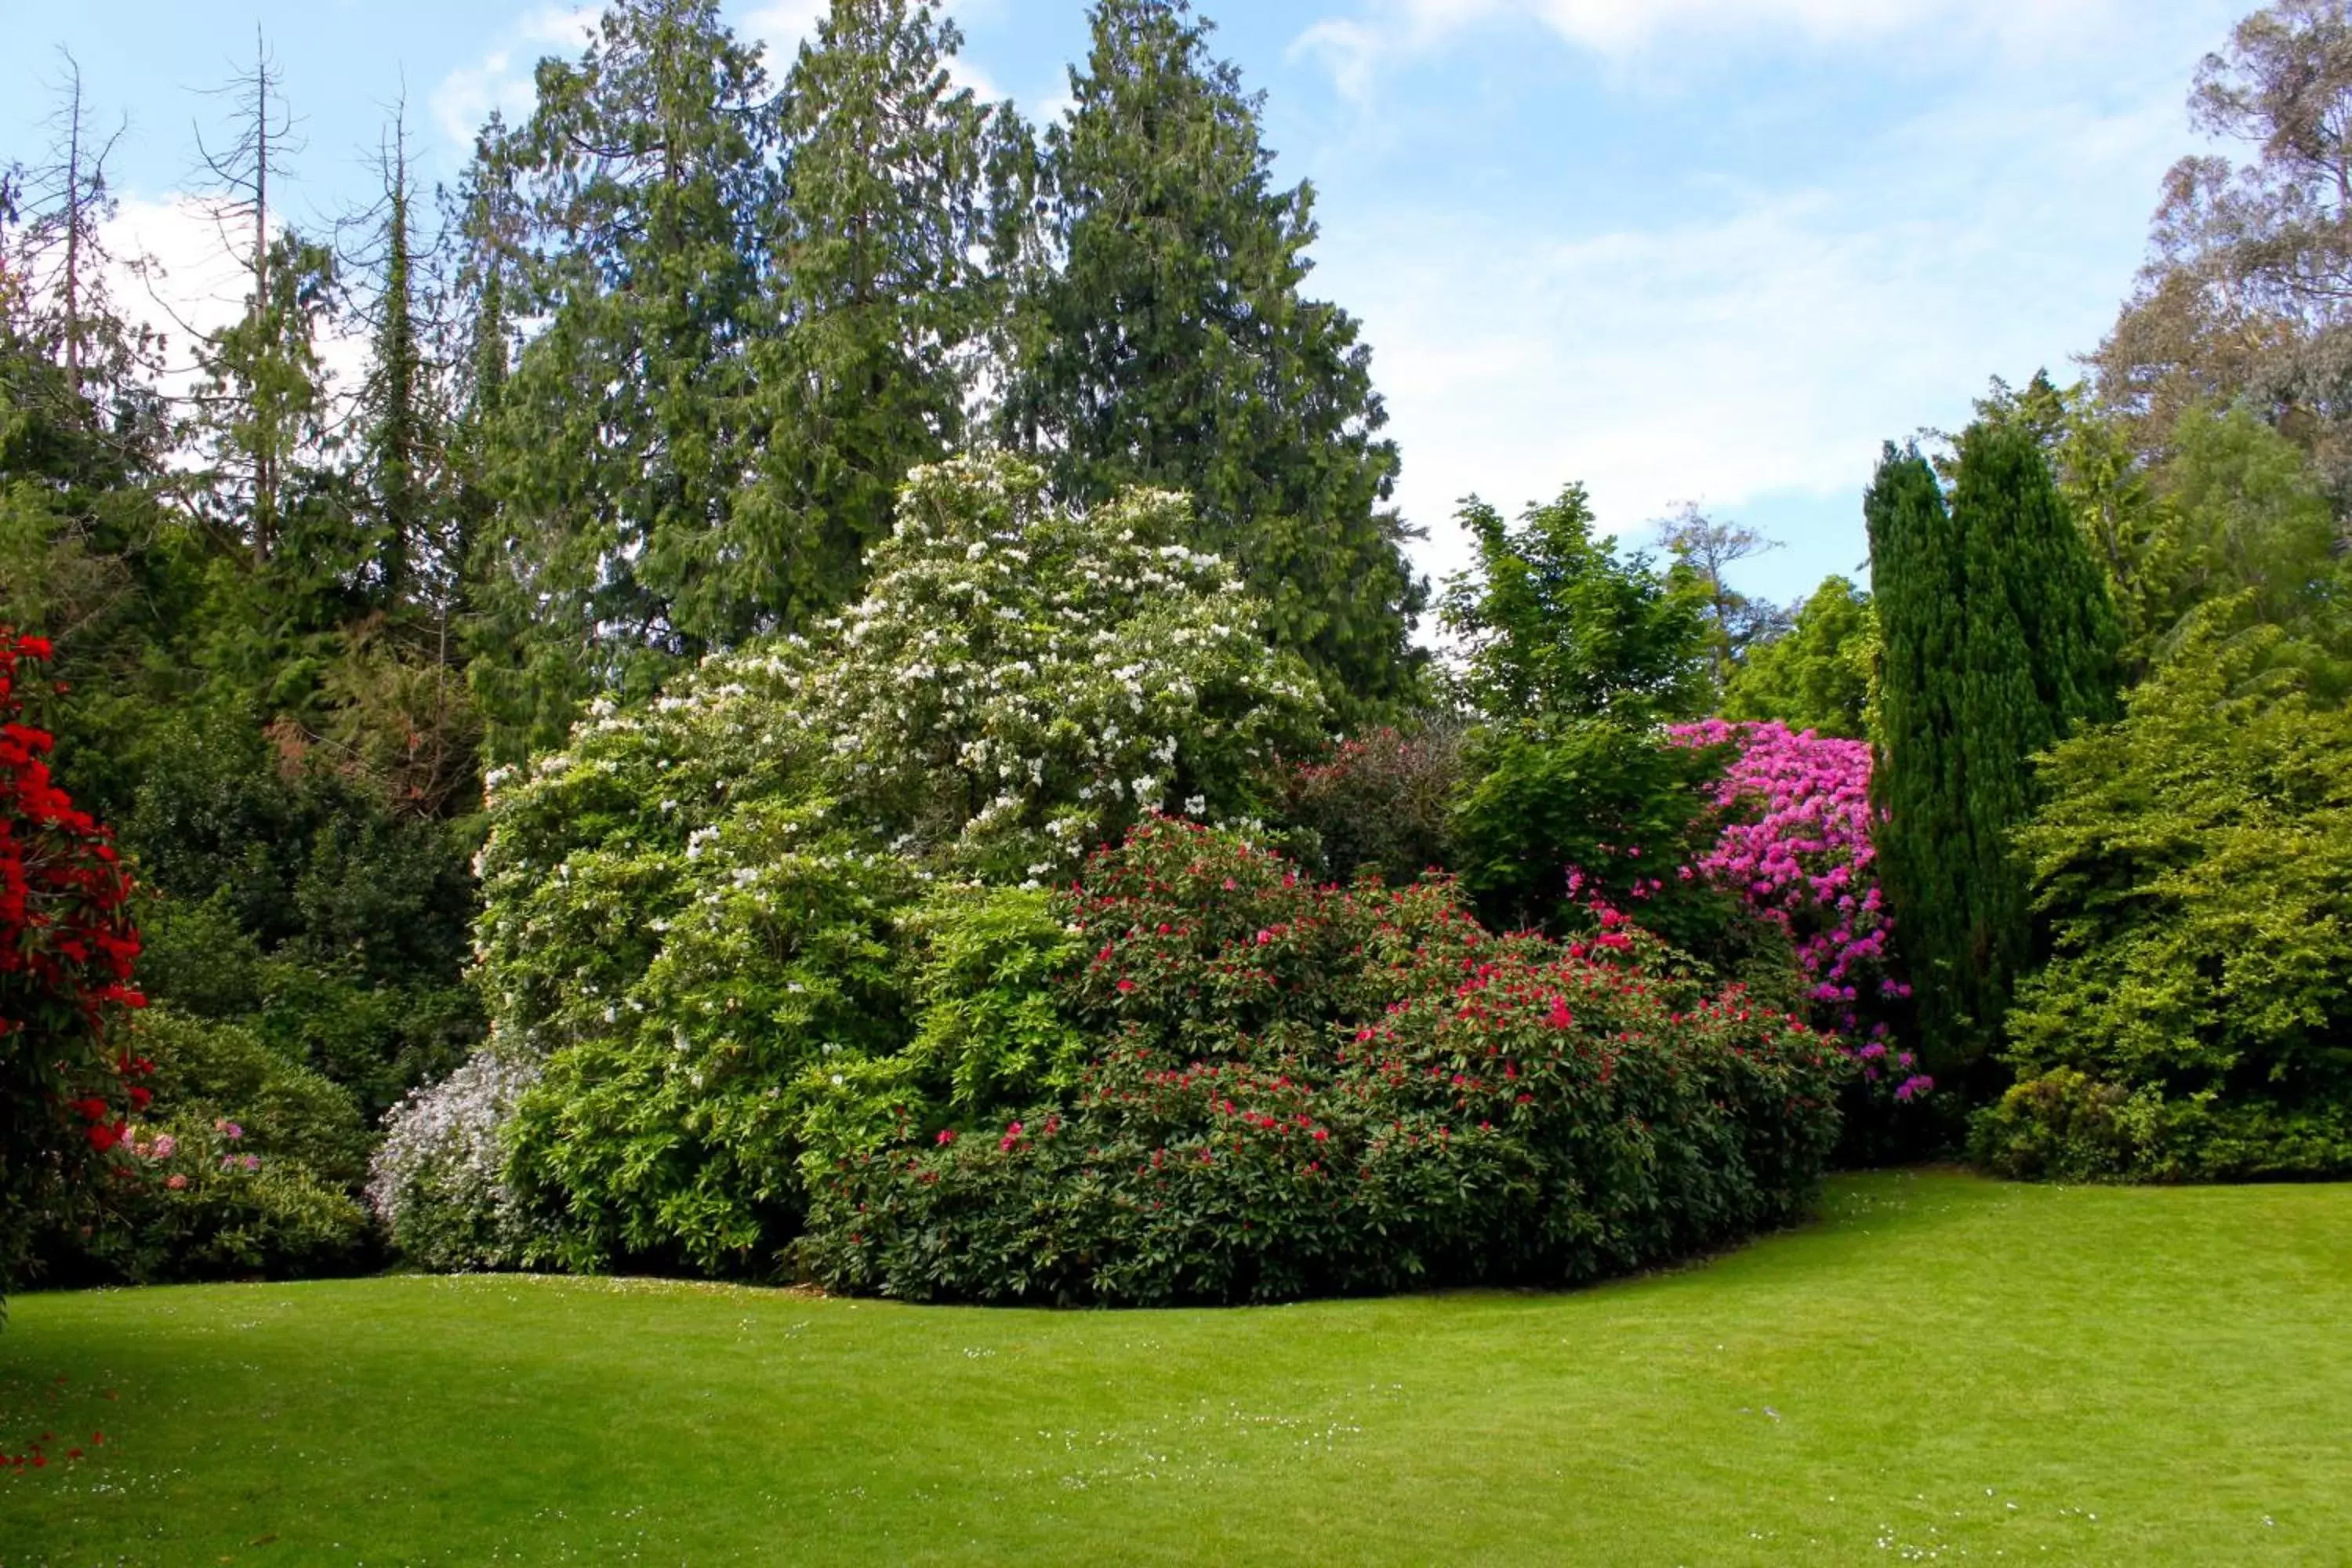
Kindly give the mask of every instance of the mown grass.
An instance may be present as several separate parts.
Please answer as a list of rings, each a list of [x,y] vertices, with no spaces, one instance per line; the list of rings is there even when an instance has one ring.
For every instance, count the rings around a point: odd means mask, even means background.
[[[51,1431],[88,1455],[0,1479],[0,1564],[1055,1562],[1087,1563],[2346,1563],[2352,1552],[2352,1187],[2057,1191],[1937,1174],[1879,1174],[1835,1182],[1820,1224],[1676,1273],[1569,1294],[1466,1293],[1249,1310],[1086,1313],[918,1309],[698,1284],[502,1278],[419,1278],[25,1296],[0,1333],[0,1451]]]

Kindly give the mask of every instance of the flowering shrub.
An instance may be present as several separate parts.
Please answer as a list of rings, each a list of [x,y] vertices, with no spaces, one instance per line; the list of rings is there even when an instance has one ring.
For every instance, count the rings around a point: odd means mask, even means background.
[[[119,863],[109,832],[54,785],[46,758],[54,745],[49,734],[24,721],[26,689],[38,689],[38,666],[51,654],[48,643],[0,627],[0,1300],[18,1285],[36,1231],[68,1220],[152,1094],[138,1079],[144,1065],[112,1043],[111,1032],[122,1010],[144,1005],[130,984],[139,943],[127,912],[131,883]]]
[[[477,1056],[440,1082],[415,1092],[387,1115],[384,1140],[373,1157],[365,1195],[403,1256],[424,1268],[450,1271],[520,1267],[551,1240],[551,1228],[526,1209],[504,1178],[507,1147],[503,1132],[518,1100],[540,1077],[536,1063],[486,1053]]]
[[[1790,937],[1809,982],[1812,1021],[1855,1042],[1867,1081],[1889,1080],[1896,1098],[1906,1100],[1932,1087],[1931,1079],[1909,1071],[1911,1056],[1885,1048],[1888,1026],[1875,1012],[1910,994],[1888,971],[1890,926],[1874,871],[1869,803],[1871,756],[1867,742],[1790,731],[1779,721],[1733,724],[1711,720],[1673,728],[1675,737],[1690,745],[1736,747],[1718,790],[1723,805],[1753,808],[1729,816],[1716,845],[1697,859],[1691,872],[1735,889]]]
[[[160,1121],[132,1123],[121,1148],[130,1165],[129,1177],[101,1194],[98,1215],[79,1235],[79,1247],[59,1255],[53,1267],[58,1278],[76,1283],[153,1283],[266,1276],[279,1279],[348,1272],[372,1259],[371,1231],[365,1214],[345,1191],[294,1161],[257,1152],[242,1124],[229,1120],[175,1117]]]
[[[1176,542],[1192,532],[1189,500],[1171,491],[1132,490],[1089,512],[1046,506],[1042,472],[1009,457],[968,458],[913,470],[902,493],[895,532],[870,554],[870,587],[837,627],[843,652],[814,677],[814,702],[795,710],[835,763],[835,798],[888,836],[969,873],[1003,883],[1052,879],[1153,809],[1225,818],[1255,808],[1254,781],[1277,750],[1304,751],[1319,734],[1320,698],[1311,674],[1294,656],[1271,650],[1256,628],[1263,613],[1229,563]]]
[[[641,709],[600,705],[574,731],[568,750],[493,786],[478,948],[497,1051],[544,1064],[542,1079],[517,1102],[508,1172],[520,1200],[560,1223],[562,1259],[586,1267],[628,1258],[730,1270],[761,1268],[797,1226],[803,1118],[848,1137],[856,1092],[918,1069],[872,1066],[908,1045],[973,1094],[1056,1070],[1049,1020],[1025,1037],[1022,999],[948,994],[1005,962],[1036,963],[1012,905],[990,906],[1013,924],[992,933],[950,923],[928,947],[942,974],[909,978],[898,919],[934,883],[964,879],[1040,887],[1154,806],[1243,815],[1272,755],[1314,736],[1320,698],[1303,667],[1257,635],[1258,609],[1223,563],[1171,542],[1188,528],[1182,498],[1139,490],[1084,514],[1048,507],[1038,471],[1007,457],[920,468],[908,478],[895,533],[871,553],[869,589],[819,647],[789,637],[716,658]]]
[[[161,1005],[142,1015],[130,1042],[151,1064],[156,1107],[127,1121],[111,1178],[100,1186],[83,1223],[59,1226],[40,1242],[43,1266],[53,1278],[72,1282],[149,1283],[266,1274],[281,1278],[343,1271],[370,1259],[372,1227],[348,1192],[363,1169],[370,1140],[351,1091],[308,1068],[285,1060],[243,1026],[182,1016]]]
[[[1065,908],[1091,951],[1057,990],[1098,1044],[1078,1087],[982,1127],[913,1130],[890,1146],[846,1152],[814,1188],[803,1263],[829,1286],[926,1300],[1154,1302],[1279,1299],[1427,1283],[1578,1280],[1643,1266],[1786,1220],[1805,1202],[1835,1136],[1844,1058],[1801,1022],[1694,979],[1649,934],[1613,916],[1589,942],[1487,935],[1443,881],[1394,891],[1318,887],[1237,836],[1162,820],[1093,862]]]
[[[1731,758],[1717,790],[1725,823],[1715,845],[1676,874],[1735,891],[1760,917],[1786,934],[1803,976],[1807,1015],[1815,1026],[1838,1037],[1859,1065],[1847,1106],[1845,1159],[1875,1160],[1914,1151],[1932,1131],[1913,1110],[1933,1089],[1933,1080],[1895,1038],[1889,1016],[1900,1011],[1910,990],[1890,972],[1891,926],[1875,874],[1869,798],[1871,755],[1868,743],[1792,731],[1778,721],[1729,723],[1710,720],[1672,728],[1681,744],[1729,750]]]

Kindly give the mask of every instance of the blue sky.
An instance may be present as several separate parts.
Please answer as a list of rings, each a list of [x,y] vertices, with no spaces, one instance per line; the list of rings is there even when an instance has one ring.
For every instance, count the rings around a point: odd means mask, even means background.
[[[1311,287],[1361,317],[1405,462],[1401,503],[1433,536],[1420,554],[1433,574],[1460,564],[1453,503],[1472,489],[1507,508],[1584,480],[1606,528],[1634,535],[1684,500],[1761,528],[1786,547],[1749,565],[1745,585],[1784,599],[1863,558],[1858,499],[1882,439],[1960,422],[1991,374],[2019,380],[2095,346],[2133,279],[2162,171],[2194,146],[2182,106],[2194,66],[2254,0],[1202,0],[1221,48],[1266,96],[1266,129],[1282,179],[1315,182],[1322,230]],[[270,42],[306,141],[289,193],[297,218],[360,204],[387,106],[404,94],[428,177],[451,175],[483,110],[527,107],[531,60],[573,48],[581,16],[567,5],[494,0],[111,0],[82,7],[0,0],[0,157],[34,153],[60,44],[77,56],[93,104],[131,121],[115,168],[126,233],[163,258],[184,315],[204,316],[206,233],[175,197],[189,185],[192,122],[213,125],[221,105],[201,94],[249,58],[257,23]],[[967,77],[1038,116],[1055,114],[1087,35],[1081,0],[961,0]],[[820,0],[740,0],[738,26],[787,51]]]

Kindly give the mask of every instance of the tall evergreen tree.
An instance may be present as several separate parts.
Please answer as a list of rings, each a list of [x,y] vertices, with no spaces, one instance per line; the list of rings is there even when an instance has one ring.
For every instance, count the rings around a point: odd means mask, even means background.
[[[1887,816],[1879,854],[1885,887],[1912,968],[1924,1044],[1940,1076],[1967,1077],[1998,1043],[2011,993],[2040,951],[2011,837],[2036,805],[2031,759],[2084,723],[2109,720],[2116,709],[2119,632],[2103,579],[2030,431],[2013,421],[1983,420],[1959,437],[1950,505],[1918,453],[1888,448],[1865,501],[1882,643],[1880,765],[1874,783]]]
[[[937,458],[961,440],[976,344],[994,313],[984,247],[990,237],[985,177],[1000,117],[950,83],[945,63],[961,43],[956,27],[911,0],[836,0],[788,75],[782,127],[783,189],[767,240],[774,258],[776,329],[751,349],[758,377],[754,421],[765,442],[754,479],[736,500],[729,527],[714,532],[691,619],[724,637],[805,622],[855,590],[865,549],[888,531],[897,489],[910,467]]]
[[[489,621],[476,672],[500,721],[504,751],[559,741],[580,697],[600,686],[643,689],[676,658],[698,654],[736,629],[701,588],[733,498],[757,456],[748,418],[750,342],[770,329],[765,231],[772,201],[775,110],[757,54],[722,22],[716,0],[624,0],[604,14],[597,36],[576,62],[541,61],[533,117],[488,146],[476,184],[515,190],[523,286],[512,311],[544,319],[502,389],[490,438],[492,478],[499,503],[481,585]]]
[[[371,516],[374,586],[386,607],[396,606],[417,594],[416,577],[436,556],[436,490],[444,437],[431,365],[421,329],[411,180],[404,122],[395,118],[380,159],[383,188],[377,223],[374,295],[367,313],[372,340],[371,364],[362,397],[363,484]]]
[[[1270,603],[1273,635],[1310,660],[1349,717],[1394,702],[1412,691],[1416,664],[1406,639],[1427,595],[1401,552],[1405,531],[1387,502],[1398,467],[1357,321],[1334,305],[1303,296],[1315,228],[1311,186],[1275,189],[1259,125],[1260,97],[1244,91],[1236,68],[1209,54],[1207,28],[1184,0],[1097,0],[1088,63],[1070,75],[1075,111],[1045,134],[1049,233],[1061,262],[1024,300],[1016,333],[1019,361],[1001,416],[1012,439],[1042,450],[1065,497],[1094,502],[1133,482],[1185,489],[1196,499],[1202,545],[1234,558],[1254,592]]]
[[[492,479],[497,430],[513,353],[510,295],[518,228],[513,191],[492,153],[507,133],[500,116],[494,112],[477,141],[477,152],[444,218],[455,247],[457,306],[448,323],[452,414],[448,452],[450,496],[445,546],[446,575],[442,600],[448,616],[464,624],[472,616],[475,579],[487,564],[479,549],[497,510]]]

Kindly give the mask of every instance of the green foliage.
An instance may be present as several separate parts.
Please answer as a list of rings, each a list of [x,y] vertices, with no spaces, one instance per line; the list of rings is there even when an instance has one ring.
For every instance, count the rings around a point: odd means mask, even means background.
[[[1003,1130],[953,1131],[843,1160],[815,1191],[803,1262],[829,1285],[916,1299],[1135,1304],[1244,1300],[1461,1282],[1562,1282],[1627,1270],[1781,1221],[1805,1202],[1835,1136],[1843,1057],[1792,1020],[1664,973],[1650,939],[1613,928],[1591,950],[1486,937],[1441,885],[1401,890],[1318,889],[1237,837],[1172,822],[1150,825],[1093,868],[1070,910],[1101,950],[1063,985],[1066,1005],[1095,1030],[1096,1058],[1075,1094],[1038,1100]]]
[[[2058,745],[2041,770],[2049,800],[2018,837],[2032,868],[2035,905],[2053,921],[2055,952],[2047,968],[2024,984],[2010,1018],[2011,1061],[2021,1082],[1979,1126],[1980,1155],[2015,1173],[2179,1179],[2335,1175],[2352,1167],[2352,715],[2262,674],[2282,635],[2273,628],[2229,637],[2210,626],[2196,629],[2175,658],[2132,694],[2126,720]]]
[[[1861,740],[1870,732],[1879,637],[1871,595],[1842,576],[1827,577],[1797,611],[1792,626],[1786,634],[1755,644],[1737,666],[1723,693],[1722,716],[1734,721],[1779,721],[1796,732],[1811,730],[1826,736]]]
[[[2084,386],[2057,390],[2041,378],[2022,395],[1997,395],[1988,406],[2032,430],[2053,461],[2062,491],[2105,576],[2123,631],[2125,663],[2135,678],[2143,677],[2177,648],[2192,622],[2210,625],[2210,605],[2224,599],[2235,605],[2233,626],[2275,626],[2288,633],[2278,655],[2302,664],[2318,696],[2340,697],[2352,689],[2352,567],[2342,554],[2335,510],[2319,468],[2305,450],[2245,403],[2190,403],[2171,421],[2159,451],[2145,456],[2133,447],[2132,416],[2098,401]]]
[[[1478,566],[1449,582],[1442,613],[1465,654],[1465,690],[1486,721],[1469,733],[1452,828],[1454,864],[1488,920],[1508,926],[1574,923],[1591,894],[1622,907],[1656,892],[1666,896],[1647,913],[1685,942],[1729,916],[1730,904],[1694,883],[1659,881],[1711,847],[1717,826],[1711,789],[1725,759],[1719,750],[1671,744],[1658,723],[1695,711],[1707,692],[1708,594],[1695,574],[1679,562],[1662,575],[1641,554],[1622,561],[1592,536],[1593,518],[1582,486],[1570,485],[1554,503],[1528,508],[1515,528],[1475,499],[1461,514],[1478,551]]]
[[[226,1118],[245,1129],[238,1151],[295,1166],[331,1189],[352,1188],[362,1177],[373,1142],[359,1103],[345,1087],[268,1047],[255,1032],[238,1024],[208,1021],[158,1005],[142,1015],[131,1038],[134,1048],[156,1063],[150,1081],[158,1107],[176,1121],[205,1124]]]
[[[891,920],[910,895],[910,874],[898,859],[856,847],[843,834],[811,833],[805,814],[754,807],[728,821],[688,875],[695,894],[663,927],[660,949],[634,987],[605,996],[602,1025],[548,1058],[541,1079],[520,1099],[509,1137],[509,1177],[530,1203],[562,1216],[557,1255],[572,1268],[607,1268],[619,1261],[656,1261],[719,1272],[759,1271],[795,1227],[802,1201],[797,1168],[802,1117],[836,1055],[845,1061],[886,1052],[901,1043],[903,1008]]]
[[[1695,575],[1679,563],[1662,576],[1640,554],[1622,562],[1592,536],[1594,520],[1583,486],[1570,484],[1553,503],[1528,507],[1514,528],[1492,508],[1473,499],[1459,516],[1477,552],[1477,566],[1449,581],[1442,606],[1444,625],[1464,647],[1468,693],[1482,713],[1497,721],[1537,715],[1613,719],[1636,728],[1696,712],[1706,695],[1706,595]]]
[[[902,926],[916,942],[914,1035],[906,1050],[906,1070],[893,1084],[900,1105],[912,1100],[913,1075],[945,1086],[943,1110],[966,1117],[1074,1088],[1089,1049],[1087,1040],[1065,1014],[1052,987],[1080,954],[1081,939],[1055,909],[1054,896],[1039,889],[941,889],[902,918]]]
[[[1050,200],[1045,238],[1061,264],[1033,278],[1016,310],[1012,381],[1001,416],[1008,438],[1050,460],[1059,495],[1097,503],[1134,484],[1181,490],[1194,498],[1197,521],[1181,542],[1226,557],[1265,606],[1274,640],[1307,659],[1342,718],[1377,717],[1415,695],[1419,663],[1407,639],[1426,595],[1401,550],[1407,531],[1386,503],[1398,465],[1357,321],[1338,307],[1302,295],[1315,235],[1312,187],[1273,188],[1272,153],[1260,141],[1260,99],[1244,91],[1236,68],[1209,55],[1207,27],[1182,0],[1098,0],[1086,68],[1071,70],[1072,113],[1045,131],[1043,183]]]
[[[2286,438],[2241,405],[2220,413],[2200,407],[2186,413],[2173,432],[2172,457],[2158,476],[2164,502],[2159,527],[2130,596],[2145,637],[2141,657],[2150,660],[2172,656],[2195,621],[2210,622],[2210,605],[2227,602],[2235,629],[2271,625],[2285,635],[2271,657],[2301,665],[2317,698],[2339,700],[2352,690],[2352,561],[2346,558],[2336,513],[2309,459]]]
[[[351,1089],[372,1118],[412,1087],[453,1067],[480,1033],[479,1012],[458,981],[475,902],[462,840],[446,822],[395,817],[367,787],[310,763],[297,763],[289,777],[252,731],[228,721],[174,726],[159,748],[173,763],[150,770],[124,830],[152,892],[156,994],[204,1017],[242,1020],[277,1047]]]
[[[1725,748],[1677,744],[1608,719],[1587,719],[1546,724],[1489,725],[1473,732],[1465,752],[1466,781],[1455,805],[1452,827],[1454,866],[1488,919],[1507,928],[1573,926],[1593,896],[1619,908],[1641,907],[1643,919],[1681,945],[1703,947],[1733,918],[1734,902],[1708,885],[1677,877],[1675,868],[1695,865],[1713,847],[1722,825],[1713,797],[1727,757]]]
[[[2105,588],[2076,524],[2064,511],[2032,434],[2015,420],[1986,419],[1959,437],[1954,491],[1948,507],[1927,462],[1889,447],[1865,501],[1881,637],[1881,755],[1873,784],[1886,816],[1877,863],[1915,984],[1924,1056],[1940,1083],[1961,1084],[1997,1043],[2013,984],[2039,958],[2024,878],[2009,838],[2037,802],[2029,759],[2083,723],[2103,721],[2114,711],[2118,634]]]

